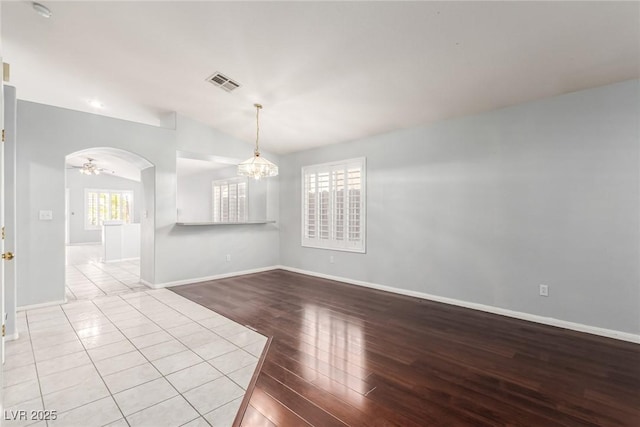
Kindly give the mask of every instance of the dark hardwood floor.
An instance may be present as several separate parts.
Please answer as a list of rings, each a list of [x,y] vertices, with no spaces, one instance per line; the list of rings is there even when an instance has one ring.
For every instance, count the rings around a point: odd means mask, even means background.
[[[273,337],[242,420],[243,426],[512,426],[640,426],[640,345],[580,333],[452,306],[283,271],[268,272],[177,287],[172,290],[221,314]]]

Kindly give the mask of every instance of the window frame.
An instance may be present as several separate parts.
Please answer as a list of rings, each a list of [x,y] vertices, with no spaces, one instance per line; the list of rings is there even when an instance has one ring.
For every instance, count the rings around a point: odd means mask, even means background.
[[[367,179],[366,166],[366,157],[355,158],[318,164],[309,165],[301,167],[301,246],[305,247],[357,253],[366,253],[366,183]],[[343,170],[347,172],[344,176],[345,186],[348,175],[348,167],[357,164],[360,169],[360,200],[359,211],[360,239],[354,244],[349,243],[347,236],[348,231],[347,226],[343,224],[344,239],[336,240],[334,226],[336,214],[335,207],[335,196],[331,174],[336,171]],[[306,184],[307,174],[317,174],[319,173],[329,173],[329,195],[328,199],[329,209],[329,239],[321,239],[317,236],[312,239],[306,237],[307,211]],[[319,200],[316,196],[315,205],[316,233],[319,233]],[[349,195],[345,192],[345,200]]]
[[[245,223],[249,221],[249,182],[247,177],[237,176],[238,177],[233,177],[211,181],[211,221],[214,223]],[[231,221],[233,220],[222,221],[223,216],[220,214],[220,220],[216,220],[216,211],[215,207],[216,201],[216,184],[221,185],[222,183],[226,184],[227,188],[229,188],[229,184],[236,184],[236,208],[235,208],[237,220]],[[239,207],[240,198],[238,195],[238,191],[237,184],[245,183],[244,196],[244,218],[240,219],[240,205]],[[230,212],[230,206],[228,205],[228,211]],[[222,203],[220,207],[222,209]]]
[[[93,231],[102,229],[103,224],[93,225],[89,223],[89,193],[98,193],[98,201],[100,198],[100,194],[107,194],[107,218],[103,221],[112,221],[111,210],[111,198],[112,194],[119,194],[121,197],[126,194],[130,195],[129,212],[130,221],[121,220],[125,224],[130,224],[134,223],[134,207],[135,199],[133,190],[98,189],[92,188],[84,188],[84,227],[85,231]],[[98,209],[98,222],[100,222],[99,213],[99,206]],[[122,214],[122,208],[120,213]]]

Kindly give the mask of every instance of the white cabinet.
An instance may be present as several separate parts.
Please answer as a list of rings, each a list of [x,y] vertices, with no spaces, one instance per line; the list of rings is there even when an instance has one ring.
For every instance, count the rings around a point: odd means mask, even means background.
[[[104,251],[103,258],[105,262],[116,261],[139,258],[140,256],[140,224],[124,224],[120,221],[106,221],[103,225],[102,242]]]

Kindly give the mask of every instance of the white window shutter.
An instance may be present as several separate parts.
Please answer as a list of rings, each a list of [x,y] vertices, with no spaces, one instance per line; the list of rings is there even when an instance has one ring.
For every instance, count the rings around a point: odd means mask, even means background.
[[[229,179],[212,181],[212,222],[246,222],[248,219],[248,185],[246,177],[239,177]]]
[[[95,230],[100,229],[104,222],[110,220],[120,220],[124,223],[133,223],[133,191],[85,189],[85,229],[90,230]]]
[[[365,158],[319,165],[307,166],[302,169],[302,246],[361,252],[365,252]]]

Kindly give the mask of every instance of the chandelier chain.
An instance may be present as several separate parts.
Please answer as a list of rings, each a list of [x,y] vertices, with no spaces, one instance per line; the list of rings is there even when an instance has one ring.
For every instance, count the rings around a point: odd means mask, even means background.
[[[260,156],[259,147],[259,112],[262,107],[258,104],[255,105],[256,109],[256,147],[254,152],[256,156]]]

